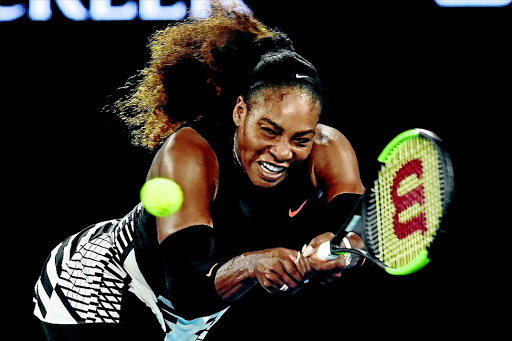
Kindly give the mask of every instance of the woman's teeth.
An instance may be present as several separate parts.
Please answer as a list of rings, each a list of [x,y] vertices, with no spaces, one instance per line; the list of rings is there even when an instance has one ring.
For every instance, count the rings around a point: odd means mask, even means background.
[[[275,174],[283,172],[283,171],[287,168],[278,166],[264,162],[261,162],[261,166],[267,171],[271,173],[275,173]]]

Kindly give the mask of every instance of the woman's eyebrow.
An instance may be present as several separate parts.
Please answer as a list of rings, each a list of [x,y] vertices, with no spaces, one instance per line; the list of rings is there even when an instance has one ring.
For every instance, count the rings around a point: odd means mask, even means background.
[[[262,121],[266,122],[271,125],[280,133],[281,133],[285,130],[280,125],[270,119],[266,118],[261,118],[261,122]],[[293,135],[296,136],[301,136],[309,134],[314,134],[317,132],[313,129],[309,129],[309,130],[298,132]]]
[[[308,130],[300,132],[295,133],[294,136],[301,136],[309,134],[315,134],[316,132],[315,130],[311,129],[309,130]]]
[[[281,126],[270,119],[266,118],[261,118],[261,120],[266,122],[273,126],[274,128],[280,132],[280,133],[284,131],[284,127],[283,129]]]

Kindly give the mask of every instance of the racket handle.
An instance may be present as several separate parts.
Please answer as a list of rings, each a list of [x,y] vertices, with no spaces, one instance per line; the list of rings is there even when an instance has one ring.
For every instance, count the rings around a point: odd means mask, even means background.
[[[331,254],[331,242],[329,241],[325,241],[327,242],[322,243],[319,247],[316,254],[318,258],[322,259],[323,260],[331,260],[336,258],[339,256]]]

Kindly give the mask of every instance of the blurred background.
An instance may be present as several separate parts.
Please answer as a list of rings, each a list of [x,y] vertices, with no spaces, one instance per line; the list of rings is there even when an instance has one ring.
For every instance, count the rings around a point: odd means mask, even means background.
[[[488,268],[499,259],[490,252],[481,250],[486,247],[501,248],[497,232],[507,230],[496,202],[507,187],[506,162],[510,145],[507,119],[511,112],[511,68],[512,11],[510,5],[493,8],[442,8],[433,0],[399,1],[278,1],[244,0],[244,4],[265,24],[282,29],[295,43],[295,48],[318,68],[326,93],[323,120],[346,135],[356,151],[363,179],[367,184],[375,174],[376,157],[387,142],[401,131],[416,127],[433,130],[443,139],[452,155],[456,178],[455,199],[448,218],[449,232],[439,261],[433,262],[424,271],[406,278],[391,278],[374,269],[351,275],[335,285],[300,294],[296,301],[283,302],[284,315],[294,315],[283,319],[274,309],[272,323],[263,324],[256,315],[268,313],[263,306],[246,315],[227,314],[212,331],[210,339],[244,339],[249,325],[254,339],[274,340],[264,332],[264,325],[288,327],[295,330],[290,337],[300,335],[297,330],[318,332],[318,339],[344,336],[328,330],[327,325],[347,326],[357,336],[380,330],[394,337],[406,338],[417,323],[425,328],[423,335],[433,338],[440,333],[454,335],[493,332],[498,325],[489,303],[499,304],[506,295],[501,291],[502,275]],[[90,0],[68,0],[67,4],[80,2],[82,11],[62,10],[55,1],[0,0],[5,21],[0,21],[0,113],[2,121],[4,184],[7,205],[4,209],[4,285],[11,317],[22,325],[8,324],[32,340],[44,340],[36,318],[32,314],[32,289],[46,256],[57,243],[93,223],[123,216],[138,203],[139,190],[144,182],[153,154],[130,145],[129,137],[117,118],[101,113],[101,109],[118,88],[147,63],[150,56],[146,47],[150,33],[173,22],[168,20],[142,20],[140,14],[130,20],[91,20]],[[207,0],[181,1],[176,16]],[[410,310],[409,302],[420,299],[423,308]],[[176,5],[176,1],[160,0],[160,6]],[[311,313],[324,308],[325,319]],[[113,0],[112,5],[121,6],[128,1]],[[6,14],[20,18],[6,21]],[[337,304],[348,307],[340,312]],[[282,332],[279,339],[288,339]]]

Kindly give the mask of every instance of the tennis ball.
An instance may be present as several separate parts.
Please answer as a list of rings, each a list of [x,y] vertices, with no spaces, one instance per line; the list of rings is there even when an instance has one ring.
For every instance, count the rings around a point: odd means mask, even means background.
[[[177,212],[182,206],[184,198],[181,188],[177,183],[170,179],[164,178],[154,178],[149,180],[142,186],[140,194],[141,201],[145,209],[151,214],[157,217],[163,217],[171,215]]]

